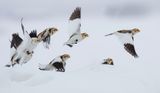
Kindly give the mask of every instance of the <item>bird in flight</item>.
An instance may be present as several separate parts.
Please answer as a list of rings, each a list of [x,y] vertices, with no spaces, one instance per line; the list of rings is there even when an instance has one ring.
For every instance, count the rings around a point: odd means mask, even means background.
[[[5,66],[8,67],[12,66],[12,67],[16,64],[22,64],[26,63],[31,59],[34,52],[34,50],[37,46],[39,43],[43,41],[46,46],[44,47],[47,48],[48,48],[50,43],[50,38],[54,33],[58,31],[58,29],[53,27],[52,28],[48,28],[43,31],[37,35],[37,31],[36,30],[32,30],[29,34],[28,31],[26,31],[22,22],[23,18],[21,20],[21,26],[23,33],[23,37],[20,37],[18,33],[13,33],[12,36],[12,40],[9,42],[11,43],[10,48],[11,52],[10,53],[10,62]]]
[[[137,28],[132,28],[134,29],[126,30],[121,30],[108,34],[104,36],[108,36],[113,35],[117,36],[122,43],[124,47],[125,50],[130,54],[136,58],[138,57],[138,56],[135,50],[134,43],[134,35],[139,32],[141,31]]]
[[[54,69],[59,72],[65,72],[65,68],[67,59],[71,58],[70,57],[70,55],[68,54],[65,54],[58,56],[52,60],[49,64],[45,65],[39,64],[39,69],[45,71],[49,71]]]
[[[85,38],[89,36],[87,33],[81,33],[81,8],[79,7],[77,7],[73,12],[70,17],[69,20],[69,30],[68,28],[69,37],[68,41],[63,44],[66,45],[70,47],[74,47],[72,46],[74,45],[85,39]]]

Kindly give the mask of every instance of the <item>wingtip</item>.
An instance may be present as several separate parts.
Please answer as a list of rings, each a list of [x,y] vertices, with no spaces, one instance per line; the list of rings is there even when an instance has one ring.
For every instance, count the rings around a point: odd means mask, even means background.
[[[67,45],[68,47],[72,48],[73,46],[73,45],[65,43],[64,42],[63,46]]]
[[[109,36],[115,34],[113,33],[109,33],[111,34],[107,34],[104,36]]]
[[[81,17],[81,7],[76,7],[72,13],[69,19],[70,20],[74,20],[78,18],[80,19]]]
[[[7,64],[6,63],[5,67],[11,67],[11,65]]]
[[[81,7],[79,6],[77,6],[75,10],[77,10],[81,11]]]
[[[134,55],[134,58],[139,58],[139,56],[138,55]]]

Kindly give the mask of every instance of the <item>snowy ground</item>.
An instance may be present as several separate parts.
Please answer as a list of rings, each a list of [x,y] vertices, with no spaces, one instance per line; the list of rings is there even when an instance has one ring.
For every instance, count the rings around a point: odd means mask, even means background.
[[[1,18],[1,24],[0,31],[1,29],[0,40],[1,44],[0,49],[1,53],[0,54],[1,61],[0,70],[0,93],[46,93],[50,92],[59,93],[160,93],[160,76],[159,69],[160,71],[159,54],[159,49],[160,45],[158,41],[160,39],[159,34],[160,34],[158,25],[160,24],[160,18],[158,14],[152,14],[147,16],[143,16],[134,18],[122,18],[124,17],[117,18],[113,18],[98,14],[97,13],[97,17],[87,17],[85,14],[85,8],[84,13],[82,21],[82,32],[87,32],[90,37],[72,48],[62,45],[68,39],[67,28],[67,20],[70,13],[65,16],[61,18],[57,18],[53,17],[45,18],[34,20],[30,19],[26,20],[24,18],[24,23],[27,30],[37,29],[39,32],[43,30],[47,27],[55,26],[60,30],[52,38],[52,42],[51,46],[49,50],[44,49],[41,43],[36,49],[33,58],[26,64],[21,66],[19,65],[12,68],[7,68],[3,66],[9,62],[9,47],[10,45],[9,40],[13,32],[21,32],[20,23],[20,19],[13,20],[6,18]],[[140,28],[142,31],[135,36],[135,45],[139,58],[135,59],[126,52],[120,42],[114,36],[108,37],[104,37],[104,35],[117,30],[122,29],[130,29],[135,27]],[[64,53],[68,53],[71,57],[67,62],[66,72],[62,73],[53,71],[40,71],[38,68],[38,63],[46,64],[50,61],[55,57]],[[101,64],[104,58],[108,58],[109,57],[113,58],[115,66],[105,65]],[[72,10],[68,11],[71,12]]]

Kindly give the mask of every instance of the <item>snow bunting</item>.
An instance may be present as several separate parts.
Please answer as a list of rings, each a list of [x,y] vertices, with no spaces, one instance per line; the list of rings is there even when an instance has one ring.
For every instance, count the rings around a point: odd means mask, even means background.
[[[30,40],[29,39],[27,40],[24,39],[24,41],[19,35],[15,33],[13,34],[12,35],[12,39],[10,49],[11,47],[11,51],[10,58],[11,63],[6,65],[7,67],[14,66],[16,64],[21,64],[26,63],[32,58],[33,50],[34,49],[36,44],[34,38],[32,42],[32,39],[30,43],[29,42]]]
[[[61,72],[65,72],[65,68],[67,59],[71,58],[70,57],[70,55],[68,54],[64,54],[62,55],[57,57],[52,60],[49,64],[45,65],[39,64],[39,69],[42,70],[47,71],[55,69],[57,71]]]
[[[79,7],[77,7],[71,15],[69,19],[69,28],[68,33],[69,31],[69,36],[70,36],[68,41],[63,44],[65,45],[69,45],[67,46],[72,47],[73,45],[78,43],[83,40],[90,35],[86,34],[88,33],[81,33],[81,28],[80,30],[81,26],[81,8]]]
[[[120,30],[116,32],[111,33],[104,36],[115,35],[116,35],[122,43],[124,45],[124,49],[130,54],[136,58],[138,57],[138,56],[135,50],[134,43],[134,35],[139,32],[141,31],[137,28],[133,28],[135,29],[127,30]]]
[[[58,31],[58,29],[54,27],[50,28],[48,28],[43,31],[42,32],[38,34],[38,39],[40,42],[43,41],[43,44],[45,48],[49,48],[50,43],[51,39],[51,37],[54,33]]]
[[[16,33],[12,34],[12,40],[10,41],[11,43],[11,54],[10,58],[11,62],[5,66],[8,66],[6,67],[14,66],[16,64],[22,64],[26,63],[31,59],[34,52],[34,50],[41,41],[44,41],[42,42],[46,43],[46,47],[48,48],[50,43],[50,36],[54,34],[54,33],[59,30],[56,28],[48,28],[46,29],[42,32],[37,35],[37,31],[35,30],[34,30],[29,33],[26,31],[22,22],[23,18],[21,20],[21,26],[23,33],[23,39]]]
[[[24,26],[22,22],[22,18],[21,21],[21,25],[24,37],[23,35],[23,39],[20,37],[18,33],[13,33],[12,36],[11,44],[10,48],[11,48],[10,60],[11,62],[5,66],[8,66],[6,67],[14,66],[16,64],[22,64],[26,63],[32,58],[33,52],[33,51],[39,43],[41,41],[38,41],[37,36],[37,32],[38,31],[34,30],[29,33],[26,30],[25,32]]]
[[[104,59],[104,62],[102,64],[114,65],[113,60],[110,58],[106,58],[108,59]]]

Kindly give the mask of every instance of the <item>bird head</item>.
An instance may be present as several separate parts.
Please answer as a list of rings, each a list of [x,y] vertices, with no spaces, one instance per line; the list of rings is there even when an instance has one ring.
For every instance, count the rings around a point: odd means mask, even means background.
[[[49,35],[53,35],[54,33],[58,31],[58,29],[54,27],[48,29],[49,33],[48,31]]]
[[[61,56],[64,61],[65,61],[70,58],[70,55],[68,54],[64,54]]]
[[[133,34],[135,34],[141,31],[137,28],[133,28],[132,30]]]
[[[86,39],[84,38],[88,37],[90,36],[86,33],[81,33],[82,39]]]
[[[114,65],[113,64],[113,60],[110,58],[108,58],[103,61],[105,61],[104,64]]]

